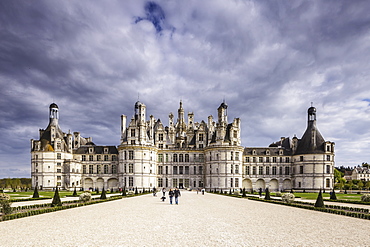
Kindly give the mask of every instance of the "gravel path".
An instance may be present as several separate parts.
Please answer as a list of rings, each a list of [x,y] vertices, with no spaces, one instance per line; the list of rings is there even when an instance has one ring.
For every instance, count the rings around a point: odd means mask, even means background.
[[[161,202],[159,198],[151,195],[140,196],[77,208],[8,221],[0,222],[0,246],[370,246],[370,222],[365,220],[307,210],[231,197],[209,194],[202,195],[195,192],[182,191],[179,205],[171,205],[167,202]]]

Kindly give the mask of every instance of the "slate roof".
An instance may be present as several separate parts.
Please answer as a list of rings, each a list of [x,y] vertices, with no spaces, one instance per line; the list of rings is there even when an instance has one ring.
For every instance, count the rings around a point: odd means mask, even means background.
[[[325,141],[323,137],[319,131],[313,123],[310,123],[301,139],[299,139],[298,144],[298,146],[295,154],[310,154],[325,153],[325,147],[324,149]],[[315,139],[316,144],[312,143],[311,139],[312,131],[316,131],[316,141]]]
[[[93,154],[118,154],[118,151],[116,147],[114,146],[93,146],[94,150]],[[89,148],[92,146],[82,146],[73,152],[76,154],[89,154]],[[104,153],[104,148],[108,148],[108,153]]]

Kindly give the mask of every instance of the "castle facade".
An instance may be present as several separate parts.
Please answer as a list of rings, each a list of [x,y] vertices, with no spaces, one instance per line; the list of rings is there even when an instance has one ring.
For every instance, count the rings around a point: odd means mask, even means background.
[[[244,188],[249,191],[268,188],[272,191],[294,190],[306,190],[331,189],[334,184],[334,143],[324,140],[316,125],[316,108],[312,107],[308,109],[308,119],[307,128],[302,138],[282,138],[266,147],[241,147],[241,121],[238,117],[229,123],[227,117],[227,105],[224,101],[217,109],[217,120],[210,115],[206,121],[194,122],[194,113],[190,112],[186,115],[181,101],[176,117],[170,112],[167,126],[152,116],[146,117],[146,106],[138,100],[134,108],[134,115],[129,121],[125,115],[121,115],[121,140],[119,146],[99,146],[94,144],[91,138],[83,138],[79,132],[64,133],[59,126],[59,107],[54,103],[49,106],[49,124],[46,129],[40,129],[38,140],[31,140],[31,167],[32,185],[47,189],[57,186],[67,189],[73,188],[92,189],[142,188],[149,189],[154,187],[205,188],[209,190],[224,190]]]

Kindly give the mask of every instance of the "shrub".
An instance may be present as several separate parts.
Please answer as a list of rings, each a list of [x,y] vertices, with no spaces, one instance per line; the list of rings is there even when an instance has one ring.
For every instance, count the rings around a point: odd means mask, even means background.
[[[10,197],[9,195],[3,193],[1,194],[0,195],[0,202],[1,212],[5,215],[10,214],[12,211],[13,210],[11,206]]]
[[[334,188],[330,196],[331,201],[332,200],[337,200],[336,194]]]
[[[275,195],[277,197],[281,197],[282,195],[282,193],[280,192],[276,192]]]
[[[130,196],[134,195],[134,191],[128,191],[126,194]]]
[[[361,201],[366,202],[370,202],[370,194],[365,194],[361,196]]]
[[[322,208],[325,207],[323,200],[321,189],[320,189],[316,202],[314,206],[314,207],[318,207]]]
[[[105,192],[104,186],[101,194],[100,199],[107,199],[106,194],[106,190]]]
[[[74,187],[74,191],[72,196],[75,197],[79,196],[77,194],[77,192],[76,187]]]
[[[270,193],[268,188],[266,188],[265,191],[265,200],[271,200]]]
[[[92,200],[91,199],[91,193],[89,192],[85,192],[81,194],[80,193],[79,200],[85,202]]]
[[[38,188],[37,184],[34,189],[34,192],[32,198],[39,198]]]
[[[292,193],[286,193],[282,195],[282,201],[286,203],[292,203],[295,199],[295,195]]]
[[[237,196],[239,196],[239,191],[234,191],[233,194]]]
[[[62,206],[62,203],[59,195],[58,186],[57,186],[55,191],[53,199],[51,205],[54,206]]]

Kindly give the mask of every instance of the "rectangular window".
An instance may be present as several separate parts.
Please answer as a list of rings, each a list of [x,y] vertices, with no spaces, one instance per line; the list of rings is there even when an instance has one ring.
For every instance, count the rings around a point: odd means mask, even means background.
[[[239,161],[239,152],[235,152],[235,160]]]
[[[158,187],[163,187],[163,179],[162,178],[158,178]]]
[[[163,149],[163,144],[159,144],[158,147],[161,149]]]
[[[185,162],[189,162],[189,154],[185,154]]]
[[[185,179],[184,182],[184,184],[185,188],[189,188],[189,179]]]
[[[233,165],[231,165],[231,169],[230,172],[232,175],[233,171]]]
[[[203,134],[199,134],[199,141],[203,141]]]
[[[131,129],[131,137],[135,137],[135,129]]]
[[[93,165],[89,165],[89,174],[93,174]]]
[[[290,158],[288,157],[286,157],[286,163],[289,163],[290,162]]]
[[[329,175],[331,168],[330,170],[330,165],[327,165],[326,168],[326,173],[328,173]]]
[[[234,138],[237,138],[237,131],[235,129],[233,133]]]
[[[178,187],[178,182],[177,178],[174,178],[173,181],[173,187]]]
[[[259,169],[259,175],[263,175],[263,166],[260,166]]]
[[[246,170],[244,171],[246,171],[246,175],[250,175],[250,167],[248,166],[246,166]]]
[[[97,155],[97,161],[100,161],[101,159],[101,155]]]
[[[61,163],[57,163],[57,166],[61,166]]]
[[[233,152],[231,152],[231,154],[230,159],[233,160]]]
[[[300,174],[303,174],[303,166],[300,166]]]
[[[185,174],[189,174],[189,166],[185,166]]]
[[[327,161],[330,161],[330,155],[327,155],[326,158]]]
[[[101,172],[101,165],[97,165],[97,173],[100,174]]]
[[[86,155],[82,155],[82,159],[81,157],[82,161],[86,161]]]
[[[277,161],[277,159],[278,158],[274,157],[272,158],[272,162],[276,163]]]
[[[239,179],[237,178],[235,178],[235,187],[239,187]]]
[[[61,173],[61,169],[57,169],[57,173]]]
[[[163,154],[158,154],[158,162],[163,162]]]
[[[173,174],[176,175],[177,175],[178,172],[177,171],[178,169],[177,168],[179,167],[175,166],[173,168]]]
[[[104,165],[104,174],[108,174],[109,173],[108,169],[109,171],[108,165]]]
[[[134,169],[133,164],[130,164],[128,165],[129,169],[129,173],[134,173]]]
[[[163,134],[162,133],[158,135],[158,139],[159,141],[163,141]]]
[[[255,175],[256,175],[256,167],[254,165],[252,169],[252,174]]]
[[[274,166],[272,168],[272,175],[277,175],[277,168],[278,167]]]
[[[117,156],[116,155],[112,155],[112,161],[116,161],[117,160]]]
[[[238,174],[239,174],[239,165],[235,165],[235,173]]]
[[[183,154],[179,154],[179,162],[184,162],[184,159]]]
[[[61,180],[61,176],[57,176],[57,180]]]
[[[57,153],[57,159],[61,159],[61,153]]]
[[[163,174],[163,166],[158,166],[158,174]]]
[[[253,163],[256,163],[256,157],[253,157]]]
[[[233,178],[231,178],[230,181],[230,187],[234,187],[233,184]]]
[[[104,161],[108,161],[109,160],[109,156],[108,155],[104,155]]]
[[[263,157],[259,157],[259,162],[263,162]]]
[[[129,153],[129,160],[133,160],[134,158],[134,151],[130,150]]]
[[[166,166],[165,169],[166,174],[169,174],[168,170],[168,166]]]
[[[177,156],[178,158],[177,154],[173,154],[173,162],[178,162],[178,159]]]
[[[285,167],[285,175],[289,175],[290,173],[290,167]]]
[[[203,154],[199,154],[199,162],[204,162],[204,155]]]
[[[279,175],[283,175],[283,169],[282,168],[284,167],[279,167]]]
[[[86,174],[87,173],[86,166],[87,165],[83,165],[83,174]]]
[[[112,174],[116,174],[117,172],[117,166],[116,165],[112,165]]]
[[[133,177],[129,177],[129,185],[130,187],[134,186],[133,179]]]
[[[266,175],[270,175],[270,167],[267,166],[266,169]]]
[[[270,162],[270,157],[266,157],[266,162]]]
[[[200,175],[203,174],[203,166],[199,166],[199,169],[198,170]]]
[[[183,174],[183,166],[179,166],[179,174]]]
[[[193,174],[196,174],[196,166],[194,166]]]
[[[300,161],[303,161],[304,159],[304,157],[302,156],[300,156]]]
[[[248,162],[249,164],[250,160],[250,157],[246,157],[245,163],[246,162]]]
[[[89,155],[89,161],[93,161],[93,155]]]

